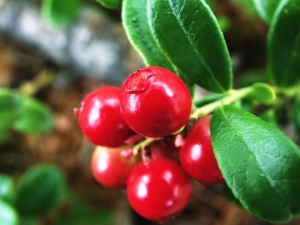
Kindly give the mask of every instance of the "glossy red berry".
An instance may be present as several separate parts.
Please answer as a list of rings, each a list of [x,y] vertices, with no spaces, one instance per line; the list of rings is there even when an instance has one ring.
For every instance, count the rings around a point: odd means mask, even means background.
[[[119,99],[120,89],[121,88],[108,86],[109,87],[100,88],[92,92],[85,97],[81,104],[81,108],[75,109],[75,112],[78,117],[79,125],[81,129],[84,134],[90,141],[96,145],[111,147],[118,147],[124,144],[124,141],[135,133],[127,126],[122,117],[120,111],[120,103]]]
[[[131,155],[127,152],[132,150],[127,148],[129,147],[110,148],[99,146],[98,145],[92,155],[91,164],[91,170],[94,177],[98,182],[104,186],[111,188],[118,189],[126,188],[127,179],[131,171],[134,167],[139,161],[138,158]]]
[[[132,171],[129,176],[127,184],[127,193],[129,201],[134,210],[142,216],[150,220],[156,221],[161,223],[180,214],[188,203],[191,195],[192,189],[191,183],[188,176],[178,163],[170,159],[160,158],[161,159],[153,160],[148,166],[142,162],[137,165]]]
[[[138,70],[130,75],[123,83],[121,87],[121,95],[120,102],[122,115],[125,121],[135,132],[148,137],[162,137],[174,133],[184,126],[188,120],[191,112],[192,100],[188,88],[182,80],[172,72],[160,67],[154,66],[150,66]]]
[[[217,161],[214,154],[212,145],[211,141],[210,128],[210,124],[211,116],[205,116],[195,123],[184,142],[179,151],[179,156],[180,162],[185,171],[193,178],[198,181],[203,182],[210,184],[215,184],[224,182],[224,179],[220,170],[218,166]]]

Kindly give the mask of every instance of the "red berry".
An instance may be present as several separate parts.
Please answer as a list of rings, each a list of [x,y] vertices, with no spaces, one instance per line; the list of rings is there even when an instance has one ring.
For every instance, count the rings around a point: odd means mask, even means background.
[[[127,153],[132,150],[127,148],[129,147],[110,148],[98,146],[93,153],[91,161],[91,170],[94,177],[98,182],[104,186],[111,188],[119,189],[126,188],[127,179],[131,171],[138,162],[139,162],[137,158]]]
[[[171,218],[173,218],[181,213],[188,203],[191,195],[192,189],[191,183],[188,176],[182,168],[174,160],[163,158],[154,160],[149,164],[147,165],[142,162],[135,167],[130,174],[127,183],[127,193],[129,201],[134,210],[142,216],[148,219],[159,222],[164,222]]]
[[[171,135],[170,137],[167,138],[167,137],[162,140],[158,140],[150,144],[146,149],[146,154],[143,158],[144,163],[151,163],[151,161],[161,158],[167,158],[172,159],[176,157],[178,152],[178,148],[176,147],[175,146],[174,139]]]
[[[192,177],[198,181],[207,183],[211,184],[215,184],[224,182],[224,179],[220,170],[218,166],[217,161],[214,154],[213,149],[211,142],[210,128],[210,124],[211,116],[205,116],[195,123],[184,142],[179,151],[179,156],[180,162],[185,171]]]
[[[93,143],[97,145],[111,147],[118,147],[124,144],[127,139],[135,133],[125,124],[125,123],[121,115],[120,108],[120,103],[119,99],[120,89],[117,87],[109,87],[111,86],[98,89],[87,95],[81,103],[81,107],[75,110],[75,112],[78,117],[80,127],[82,131],[89,140]]]
[[[172,72],[160,67],[150,66],[138,70],[130,75],[123,83],[121,87],[121,96],[120,100],[121,104],[121,112],[125,121],[135,132],[148,137],[162,137],[172,134],[182,128],[188,120],[191,112],[192,100],[188,88],[182,80]]]

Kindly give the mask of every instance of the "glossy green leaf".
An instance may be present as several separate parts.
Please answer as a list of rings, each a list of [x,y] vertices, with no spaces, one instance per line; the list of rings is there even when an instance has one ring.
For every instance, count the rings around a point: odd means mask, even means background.
[[[216,110],[213,115],[211,125],[212,142],[216,157],[221,170],[226,182],[236,198],[240,201],[243,207],[260,219],[275,222],[288,221],[300,213],[300,152],[297,146],[279,130],[274,126],[247,112],[229,105]]]
[[[20,103],[22,110],[22,115],[16,120],[14,122],[12,126],[17,131],[25,133],[43,133],[51,131],[54,125],[54,116],[51,110],[48,106],[41,102],[31,97],[26,96],[22,96]]]
[[[19,220],[18,215],[13,207],[1,199],[0,200],[0,224],[3,225],[19,225]]]
[[[0,174],[0,199],[4,200],[2,201],[11,202],[13,200],[14,196],[14,181],[12,177],[4,174]]]
[[[187,78],[205,89],[215,92],[225,92],[231,88],[232,77],[230,59],[224,38],[217,21],[210,8],[204,0],[192,0],[188,1],[182,0],[143,0],[139,1],[131,0],[125,0],[123,4],[123,11],[122,15],[124,28],[130,41],[133,45],[140,53],[148,65],[157,65],[167,68],[181,76]]]
[[[288,86],[293,85],[299,80],[300,68],[300,23],[296,22],[300,20],[300,0],[282,0],[275,13],[274,18],[271,24],[270,29],[268,36],[268,66],[270,75],[274,82],[278,86]]]
[[[28,170],[21,178],[19,182],[17,187],[16,198],[14,204],[17,210],[21,215],[28,216],[38,216],[43,215],[47,213],[51,210],[59,205],[63,199],[65,195],[66,191],[66,178],[62,171],[56,166],[51,164],[40,164],[42,165],[37,165]]]
[[[43,0],[42,7],[42,15],[45,20],[52,25],[57,26],[62,26],[66,25],[74,20],[78,14],[81,5],[81,1],[79,0]]]
[[[0,124],[0,130],[4,130],[10,127],[15,120],[21,115],[20,98],[19,94],[13,90],[6,88],[0,88],[0,119],[1,117]]]
[[[251,97],[252,99],[261,103],[269,103],[275,100],[276,98],[276,94],[273,88],[268,85],[269,84],[263,83],[256,83],[251,86],[252,88]]]
[[[122,4],[122,0],[95,0],[99,3],[104,7],[110,9],[114,9],[121,8]]]
[[[255,4],[257,10],[261,18],[265,20],[268,24],[271,24],[271,22],[274,16],[276,10],[281,1],[282,0],[253,0]]]

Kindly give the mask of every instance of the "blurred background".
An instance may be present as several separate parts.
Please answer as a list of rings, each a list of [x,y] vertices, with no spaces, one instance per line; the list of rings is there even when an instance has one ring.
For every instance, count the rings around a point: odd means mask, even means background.
[[[0,178],[0,197],[6,193],[14,193],[24,181],[24,174],[38,181],[22,200],[25,208],[34,203],[36,190],[40,188],[37,174],[28,175],[28,171],[36,166],[50,163],[56,165],[66,182],[65,190],[65,194],[61,201],[45,213],[37,216],[23,216],[19,218],[20,224],[45,225],[148,225],[156,223],[141,218],[132,210],[128,203],[125,190],[114,190],[106,188],[97,183],[92,176],[90,168],[90,159],[95,146],[85,139],[79,128],[73,109],[79,106],[85,95],[95,89],[107,85],[119,86],[130,73],[143,66],[143,61],[127,40],[121,21],[120,9],[110,10],[103,8],[94,0],[82,0],[78,11],[72,13],[59,21],[52,21],[43,10],[43,2],[36,0],[0,0],[0,86],[2,90],[0,94],[0,121]],[[232,59],[235,77],[235,84],[241,86],[239,77],[251,70],[264,71],[266,60],[265,44],[268,28],[258,16],[247,0],[210,0],[209,3],[217,17],[224,34]],[[185,225],[201,224],[206,225],[268,225],[272,224],[259,220],[241,208],[225,199],[221,185],[211,186],[193,182],[193,195],[188,206],[179,217],[164,224]],[[10,123],[15,112],[20,109],[15,105],[20,103],[29,116],[18,122]],[[1,203],[4,212],[15,210]],[[289,225],[300,225],[300,219],[294,219]],[[7,223],[0,220],[0,224],[16,224],[15,222]],[[25,102],[25,96],[31,96]]]

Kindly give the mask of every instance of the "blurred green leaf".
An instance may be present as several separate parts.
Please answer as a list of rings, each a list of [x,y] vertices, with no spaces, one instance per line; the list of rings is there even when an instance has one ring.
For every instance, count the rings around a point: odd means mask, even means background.
[[[49,107],[45,104],[31,97],[27,96],[23,96],[20,100],[20,106],[22,109],[22,114],[17,120],[16,119],[12,125],[13,129],[20,132],[27,133],[42,133],[49,132],[53,129],[54,123],[54,116],[52,112]]]
[[[217,20],[219,24],[220,28],[223,32],[227,30],[230,26],[231,25],[231,21],[229,17],[222,15],[223,16],[219,16],[218,15]]]
[[[261,103],[270,103],[276,99],[276,94],[273,88],[268,85],[269,84],[263,83],[256,83],[251,86],[252,87],[251,98]]]
[[[281,1],[282,0],[253,0],[255,4],[257,10],[261,18],[265,20],[268,24],[271,24],[271,22],[275,13],[276,10]]]
[[[3,225],[19,225],[19,220],[18,215],[13,207],[1,199],[0,200],[0,224]]]
[[[224,38],[217,21],[213,13],[210,8],[204,0],[192,0],[188,1],[180,0],[143,0],[139,1],[131,0],[125,0],[123,6],[122,15],[124,28],[133,46],[138,50],[145,60],[146,64],[162,66],[176,73],[182,77],[187,78],[205,89],[215,92],[225,92],[231,88],[232,76],[231,66],[229,54]]]
[[[295,99],[294,101],[292,115],[292,119],[294,127],[298,134],[300,134],[300,95],[298,94]]]
[[[70,210],[61,217],[59,219],[57,222],[57,225],[86,225],[84,224],[93,225],[109,225],[113,224],[114,218],[111,212],[104,210],[97,210],[92,208],[85,202],[76,198],[76,196],[72,198],[71,206]]]
[[[14,181],[12,177],[8,175],[4,174],[0,174],[0,199],[2,199],[2,200],[10,203],[11,201],[12,203],[15,194],[14,185]]]
[[[241,203],[244,208],[260,219],[275,222],[286,222],[300,214],[300,152],[297,145],[274,126],[247,112],[229,105],[227,105],[216,110],[213,115],[211,122],[211,130],[213,147],[219,166],[226,181],[233,194]]]
[[[45,214],[59,205],[65,196],[66,192],[66,178],[63,172],[57,166],[50,164],[40,164],[42,165],[37,165],[29,169],[21,178],[19,182],[17,187],[16,198],[14,204],[17,210],[21,215],[29,217],[40,216]]]
[[[278,128],[279,128],[278,120],[278,116],[275,109],[273,108],[271,108],[267,110],[260,114],[259,117],[263,120],[273,125]]]
[[[4,130],[10,127],[15,120],[21,115],[20,98],[19,94],[13,90],[12,89],[4,88],[0,88],[0,119],[1,117],[0,124],[0,130]]]
[[[268,83],[269,81],[268,73],[267,69],[252,69],[243,73],[239,76],[236,79],[235,83],[237,87],[243,87],[252,85],[254,83],[259,82],[263,82]]]
[[[95,0],[99,3],[104,7],[110,9],[114,9],[121,8],[122,4],[122,0]]]
[[[245,12],[247,16],[252,18],[253,17],[258,17],[258,13],[255,6],[254,2],[253,1],[255,0],[231,0],[232,2],[238,6]],[[275,1],[274,0],[271,0],[271,1]],[[279,0],[275,0],[276,1],[278,1]]]
[[[209,94],[200,98],[200,99],[195,100],[194,104],[195,104],[196,108],[197,106],[198,108],[210,103],[218,100],[226,96],[226,95],[219,93],[211,93],[213,94]]]
[[[34,218],[27,217],[23,217],[21,220],[21,225],[39,225],[39,223],[38,219]]]
[[[43,0],[42,5],[42,15],[45,20],[52,25],[57,26],[63,26],[68,24],[74,20],[78,14],[80,9],[81,4],[81,0]]]
[[[286,87],[294,85],[299,81],[300,67],[300,23],[296,22],[300,20],[300,0],[283,0],[278,7],[273,18],[268,36],[268,67],[270,75],[274,82],[277,86]]]

